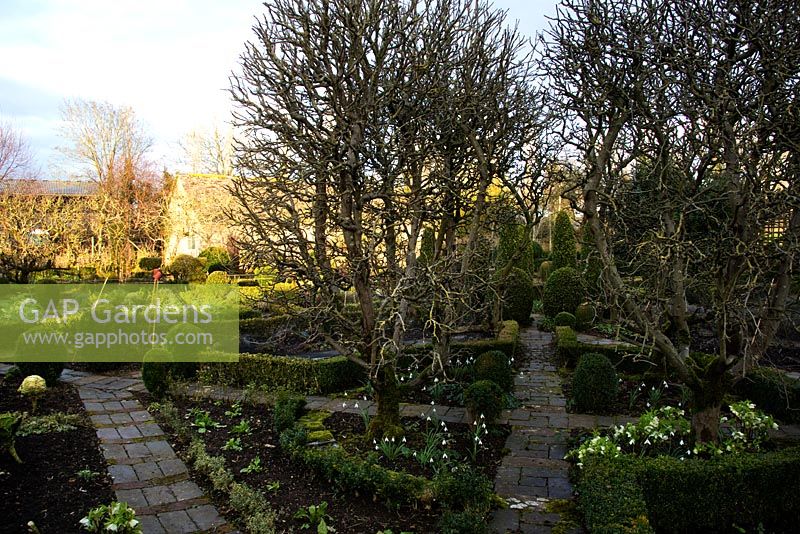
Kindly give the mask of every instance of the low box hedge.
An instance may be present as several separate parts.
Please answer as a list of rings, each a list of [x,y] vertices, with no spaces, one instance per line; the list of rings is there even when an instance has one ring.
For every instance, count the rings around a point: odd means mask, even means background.
[[[198,372],[198,379],[203,383],[225,385],[233,387],[246,387],[252,384],[271,390],[289,390],[304,394],[325,394],[342,391],[359,386],[366,380],[366,374],[363,368],[342,356],[315,360],[293,357],[243,353],[239,357],[239,361],[234,363],[204,363]]]
[[[574,368],[583,353],[597,353],[605,355],[619,371],[631,374],[643,374],[656,369],[656,365],[652,362],[636,358],[639,353],[623,345],[603,345],[578,342],[577,336],[573,329],[568,326],[557,326],[555,330],[557,360],[560,366]]]
[[[643,527],[646,523],[658,532],[672,533],[691,532],[731,532],[739,528],[749,531],[762,528],[769,532],[796,532],[800,506],[800,446],[776,452],[723,455],[709,460],[692,459],[683,461],[674,457],[642,458],[628,457],[587,463],[581,473],[577,487],[580,494],[580,506],[584,513],[589,530],[593,532],[619,532],[613,526]],[[642,500],[646,509],[647,523],[642,518]],[[650,530],[625,530],[644,533]]]
[[[517,322],[512,320],[502,321],[498,335],[493,339],[484,339],[459,342],[452,342],[450,347],[452,355],[458,358],[470,359],[468,358],[476,359],[479,355],[489,351],[500,351],[510,358],[514,356],[519,342],[519,336],[520,328]],[[422,356],[432,350],[432,344],[423,344],[410,347],[406,347],[403,351],[407,354]],[[401,361],[401,366],[405,363]]]

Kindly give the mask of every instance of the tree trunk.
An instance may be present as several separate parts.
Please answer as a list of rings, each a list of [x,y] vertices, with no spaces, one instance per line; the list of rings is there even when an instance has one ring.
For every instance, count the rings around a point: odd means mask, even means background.
[[[719,439],[719,425],[721,405],[726,389],[726,372],[724,362],[718,357],[709,366],[701,379],[692,390],[693,396],[692,403],[693,407],[692,414],[692,435],[695,443],[717,443]]]
[[[400,393],[393,366],[389,365],[382,365],[378,371],[373,385],[377,404],[377,413],[370,423],[369,432],[369,437],[377,439],[384,437],[399,437],[404,433],[400,420]]]

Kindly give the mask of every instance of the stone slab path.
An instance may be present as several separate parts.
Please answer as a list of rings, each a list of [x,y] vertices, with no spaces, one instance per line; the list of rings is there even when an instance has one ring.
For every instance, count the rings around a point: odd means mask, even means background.
[[[117,500],[126,502],[134,508],[145,534],[222,533],[234,534],[235,529],[226,523],[198,485],[191,481],[187,467],[176,455],[162,430],[149,413],[134,397],[133,392],[145,390],[142,381],[136,377],[111,377],[66,369],[60,377],[61,381],[75,385],[94,426],[101,445],[101,451],[107,462]],[[0,374],[12,367],[0,363]]]
[[[548,512],[547,502],[556,499],[571,499],[573,491],[568,478],[569,463],[563,460],[570,428],[601,423],[594,416],[575,417],[565,411],[566,401],[561,390],[561,381],[553,361],[552,334],[529,328],[521,331],[520,341],[528,355],[515,378],[514,393],[521,406],[507,414],[504,421],[513,427],[505,446],[510,452],[505,456],[495,478],[495,491],[509,502],[509,508],[495,511],[491,523],[492,530],[499,533],[548,533],[560,520],[559,514]],[[608,418],[607,424],[614,424],[617,418]]]

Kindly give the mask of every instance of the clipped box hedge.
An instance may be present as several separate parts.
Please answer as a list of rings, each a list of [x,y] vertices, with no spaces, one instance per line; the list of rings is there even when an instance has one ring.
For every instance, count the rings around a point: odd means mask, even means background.
[[[581,355],[585,353],[597,353],[605,355],[619,371],[634,374],[642,374],[656,369],[656,365],[648,361],[635,359],[637,353],[623,346],[603,345],[583,343],[577,340],[577,336],[573,329],[568,326],[557,326],[555,330],[557,360],[560,366],[565,366],[571,368],[575,367]]]
[[[709,460],[681,460],[672,457],[644,458],[627,457],[586,463],[577,486],[580,496],[580,505],[590,532],[651,532],[633,529],[646,526],[665,533],[700,532],[734,532],[736,527],[754,531],[761,525],[768,532],[796,532],[800,508],[800,446],[776,452],[723,455]],[[631,530],[618,529],[615,525],[627,525]],[[646,524],[641,513],[646,510]]]
[[[271,390],[289,390],[304,394],[328,394],[360,386],[366,379],[366,373],[362,367],[342,356],[315,360],[302,358],[242,353],[236,363],[204,363],[197,374],[202,383],[223,385],[242,388],[252,384]]]

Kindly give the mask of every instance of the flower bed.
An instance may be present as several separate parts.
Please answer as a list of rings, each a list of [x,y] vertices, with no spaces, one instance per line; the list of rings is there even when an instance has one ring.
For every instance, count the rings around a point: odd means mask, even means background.
[[[26,522],[33,521],[42,532],[57,532],[61,533],[80,532],[79,521],[93,507],[114,500],[105,461],[100,452],[95,432],[85,415],[83,406],[74,387],[64,384],[59,384],[46,390],[38,399],[35,417],[29,416],[24,420],[19,432],[24,435],[16,438],[16,449],[23,464],[18,464],[7,453],[0,454],[0,501],[2,505],[0,532],[27,532]],[[0,388],[0,412],[31,412],[31,401],[17,392],[22,378],[4,380]]]

